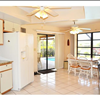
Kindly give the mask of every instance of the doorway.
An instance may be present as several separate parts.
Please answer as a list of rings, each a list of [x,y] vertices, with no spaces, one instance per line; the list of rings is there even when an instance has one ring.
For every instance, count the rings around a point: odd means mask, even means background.
[[[38,45],[37,43],[38,47],[37,46],[38,50],[37,58],[38,66],[37,64],[38,70],[38,72],[42,73],[40,72],[47,73],[52,71],[50,70],[55,71],[51,69],[55,69],[55,35],[40,34],[37,35],[37,39],[38,43],[37,41]]]

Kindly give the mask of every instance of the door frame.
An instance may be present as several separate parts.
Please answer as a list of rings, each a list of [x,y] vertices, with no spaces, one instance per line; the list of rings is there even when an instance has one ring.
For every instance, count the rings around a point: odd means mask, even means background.
[[[46,69],[41,70],[43,71],[46,70],[51,70],[49,69],[48,68],[48,36],[55,36],[55,34],[45,34],[37,33],[37,35],[45,35],[46,37]],[[54,69],[56,68],[52,68],[50,69]],[[42,71],[40,70],[39,70],[37,71]]]

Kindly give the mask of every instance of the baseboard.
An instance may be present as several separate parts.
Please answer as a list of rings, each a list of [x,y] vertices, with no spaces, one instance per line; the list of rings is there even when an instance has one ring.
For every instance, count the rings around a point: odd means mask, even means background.
[[[64,67],[59,67],[61,68],[56,68],[58,69],[62,69]]]

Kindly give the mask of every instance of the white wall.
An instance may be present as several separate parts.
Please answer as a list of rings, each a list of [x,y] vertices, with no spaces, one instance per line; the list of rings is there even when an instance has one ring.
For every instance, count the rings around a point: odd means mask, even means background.
[[[65,40],[64,35],[58,34],[56,34],[55,37],[55,60],[56,58],[55,63],[55,68],[58,69],[63,68],[64,56],[64,38]]]
[[[74,35],[72,34],[70,34],[70,52],[73,56],[74,54],[74,44],[75,46],[74,41]]]
[[[65,61],[67,56],[70,52],[70,44],[68,47],[67,42],[68,38],[70,43],[70,33],[68,32],[65,33],[65,39],[64,44],[65,50],[64,52],[65,56],[64,54],[64,59]]]

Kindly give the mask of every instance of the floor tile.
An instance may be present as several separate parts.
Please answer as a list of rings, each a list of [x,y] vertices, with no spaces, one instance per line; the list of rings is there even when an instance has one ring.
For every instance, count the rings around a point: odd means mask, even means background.
[[[77,89],[73,91],[74,93],[81,94],[81,95],[86,93],[87,91],[81,89]]]
[[[34,78],[34,82],[33,82],[26,86],[20,91],[14,91],[10,90],[12,91],[6,93],[5,95],[96,95],[100,94],[98,92],[98,79],[95,77],[94,76],[91,80],[90,76],[87,80],[86,77],[79,77],[76,75],[75,77],[73,73],[68,74],[68,71],[65,69],[60,69],[58,70],[56,71],[58,72],[55,72],[47,74],[35,75]]]
[[[65,89],[61,89],[56,91],[62,94],[66,94],[72,91]]]
[[[23,89],[19,91],[12,91],[17,95],[23,95],[30,94],[28,92]]]
[[[17,95],[12,91],[10,91],[5,94],[3,95]]]
[[[32,92],[40,90],[40,89],[33,87],[29,88],[31,87],[25,89],[25,91],[29,92],[27,93],[32,93]]]
[[[47,94],[42,91],[34,91],[36,92],[32,92],[31,95],[45,95]]]

